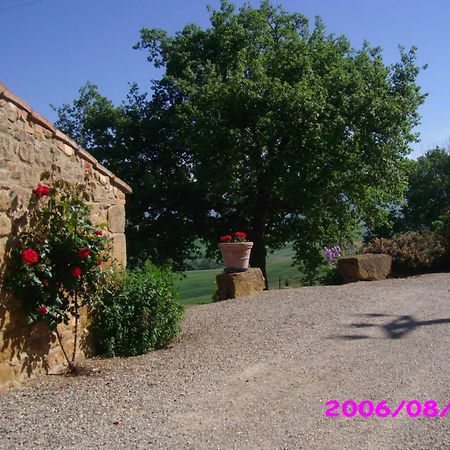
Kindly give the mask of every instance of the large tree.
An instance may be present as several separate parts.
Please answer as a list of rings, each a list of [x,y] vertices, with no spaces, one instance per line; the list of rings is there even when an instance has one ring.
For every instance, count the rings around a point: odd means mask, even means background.
[[[108,107],[117,118],[99,124],[100,132],[95,129],[96,119],[104,114],[95,98],[87,108],[66,105],[60,109],[60,126],[81,141],[83,136],[93,137],[89,148],[133,186],[135,193],[129,201],[130,209],[137,212],[130,216],[131,243],[138,242],[141,251],[153,243],[147,236],[155,220],[170,219],[163,233],[165,240],[182,235],[186,239],[175,242],[179,251],[192,243],[195,237],[203,239],[213,248],[219,235],[236,229],[247,231],[254,243],[251,264],[265,270],[267,249],[274,249],[293,241],[298,263],[303,260],[311,270],[319,262],[321,246],[350,241],[363,220],[370,225],[386,218],[386,205],[400,200],[406,186],[405,159],[416,136],[412,130],[419,120],[417,109],[424,99],[416,82],[415,48],[407,52],[401,49],[399,62],[388,66],[383,62],[381,49],[365,45],[356,51],[344,36],[327,35],[319,18],[311,30],[304,15],[288,12],[265,1],[257,8],[246,5],[238,10],[227,1],[222,0],[220,10],[211,10],[211,26],[205,29],[191,24],[172,36],[162,30],[143,28],[137,48],[146,51],[150,62],[163,70],[162,78],[154,82],[152,96],[148,100],[134,89],[127,103],[118,108]],[[155,183],[146,184],[146,177],[153,179]],[[154,196],[146,191],[152,185]]]

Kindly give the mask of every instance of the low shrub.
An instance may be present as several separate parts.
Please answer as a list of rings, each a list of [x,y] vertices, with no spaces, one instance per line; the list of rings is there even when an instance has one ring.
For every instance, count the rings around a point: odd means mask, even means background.
[[[94,346],[99,353],[108,356],[132,356],[142,354],[154,349],[163,348],[173,341],[179,332],[184,308],[176,302],[178,296],[174,286],[175,278],[173,272],[168,269],[159,268],[147,261],[144,265],[127,272],[122,278],[116,281],[92,314],[92,329]]]
[[[444,237],[440,234],[432,231],[424,231],[420,232],[410,232],[396,236],[390,239],[382,238],[376,238],[369,242],[365,247],[365,253],[384,253],[393,256],[393,273],[399,275],[405,275],[430,272],[445,269],[448,263],[449,258]]]
[[[438,234],[442,236],[445,241],[446,246],[448,254],[450,255],[450,211],[447,212],[439,216],[437,220],[432,223],[432,229]]]
[[[317,278],[317,285],[337,285],[342,284],[343,280],[337,268],[337,261],[333,263],[325,265],[320,268],[318,277]]]

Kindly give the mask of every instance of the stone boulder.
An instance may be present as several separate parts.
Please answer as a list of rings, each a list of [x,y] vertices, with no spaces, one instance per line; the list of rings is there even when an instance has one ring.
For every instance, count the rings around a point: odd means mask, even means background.
[[[374,254],[369,253],[365,254],[343,257],[338,259],[338,269],[345,282],[383,280],[387,278],[391,271],[392,261],[392,256],[385,254]]]
[[[265,281],[262,273],[259,268],[249,268],[247,271],[234,273],[224,273],[216,276],[217,288],[217,293],[214,301],[216,301],[259,294],[265,289]]]

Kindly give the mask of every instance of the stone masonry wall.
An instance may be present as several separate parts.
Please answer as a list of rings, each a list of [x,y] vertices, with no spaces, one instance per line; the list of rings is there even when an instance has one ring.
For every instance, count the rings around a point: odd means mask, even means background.
[[[53,171],[59,177],[73,181],[93,181],[95,185],[92,218],[94,224],[107,224],[109,234],[113,241],[113,256],[121,265],[126,266],[125,219],[125,194],[131,193],[131,187],[116,177],[87,152],[79,147],[44,118],[34,111],[22,100],[10,92],[4,85],[0,82],[0,391],[12,386],[18,386],[26,379],[38,373],[58,372],[64,365],[63,354],[54,337],[43,323],[38,323],[32,326],[26,324],[19,301],[10,297],[3,288],[4,269],[11,250],[11,244],[15,225],[25,218],[32,191],[39,182],[41,173],[45,171]],[[84,310],[80,321],[81,331],[79,361],[88,354],[87,335],[87,316]],[[60,329],[68,351],[71,352],[71,339],[72,333],[70,325]]]

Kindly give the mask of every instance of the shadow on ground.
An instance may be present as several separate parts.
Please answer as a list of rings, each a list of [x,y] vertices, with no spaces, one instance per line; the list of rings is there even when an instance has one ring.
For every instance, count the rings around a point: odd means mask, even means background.
[[[414,317],[409,315],[397,315],[399,316],[376,313],[368,313],[366,314],[359,314],[358,317],[369,318],[395,318],[386,323],[359,322],[348,325],[348,328],[356,329],[373,328],[381,329],[385,339],[400,339],[418,328],[426,326],[437,325],[450,324],[450,318],[437,319],[421,321],[414,319]],[[350,340],[373,339],[380,339],[380,337],[372,336],[361,334],[347,334],[343,335],[336,335],[330,336],[331,339]]]

